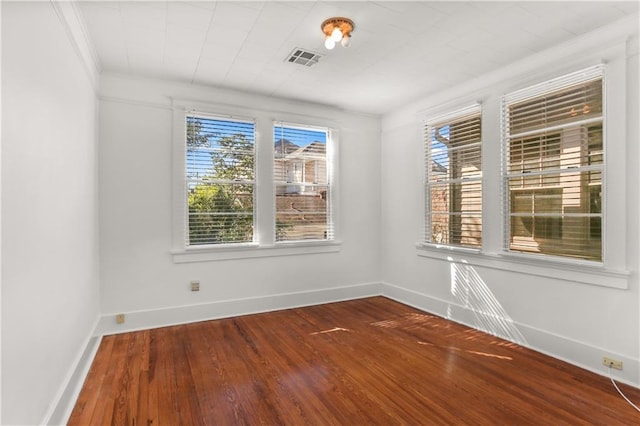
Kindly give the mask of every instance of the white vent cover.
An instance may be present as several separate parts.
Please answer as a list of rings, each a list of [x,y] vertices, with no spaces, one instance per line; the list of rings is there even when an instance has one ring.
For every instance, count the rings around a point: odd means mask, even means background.
[[[300,48],[294,48],[291,52],[285,59],[286,62],[294,63],[310,67],[317,64],[322,55],[314,52],[304,50]]]

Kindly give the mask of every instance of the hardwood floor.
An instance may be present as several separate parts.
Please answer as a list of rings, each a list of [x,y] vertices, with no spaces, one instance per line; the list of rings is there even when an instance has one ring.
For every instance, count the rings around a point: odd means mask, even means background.
[[[69,421],[70,425],[116,424],[121,425],[315,425],[406,424],[539,425],[582,424],[625,425],[640,424],[640,415],[618,395],[608,379],[514,344],[381,297],[365,299],[108,336],[104,338]],[[620,385],[631,401],[640,402],[640,389]]]

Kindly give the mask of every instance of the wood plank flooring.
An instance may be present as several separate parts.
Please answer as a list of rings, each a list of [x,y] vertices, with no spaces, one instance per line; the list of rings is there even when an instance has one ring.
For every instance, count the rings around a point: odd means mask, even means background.
[[[421,425],[453,424],[486,425],[629,425],[640,424],[640,415],[619,396],[608,379],[517,345],[381,297],[358,300],[108,336],[104,338],[69,421],[69,425],[325,425],[398,424]],[[620,385],[631,401],[640,402],[640,389]]]

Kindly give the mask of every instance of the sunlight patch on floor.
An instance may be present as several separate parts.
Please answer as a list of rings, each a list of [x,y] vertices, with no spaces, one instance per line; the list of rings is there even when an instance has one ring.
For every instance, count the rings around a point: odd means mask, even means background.
[[[334,328],[326,330],[310,333],[310,335],[314,335],[323,334],[341,331],[351,332],[351,330],[339,327],[334,327]]]
[[[442,318],[432,315],[415,313],[404,314],[403,318],[396,319],[377,321],[369,324],[377,327],[390,328],[400,328],[407,329],[416,328],[416,326],[428,325],[433,328],[442,327],[447,327],[442,320]]]
[[[374,322],[369,325],[371,325],[384,328],[395,328],[399,326],[400,322],[399,320],[384,320],[380,321]]]
[[[504,360],[512,361],[513,357],[501,355],[489,353],[470,350],[464,350],[459,348],[453,347],[447,347],[447,349],[454,351],[458,351],[476,355]],[[421,341],[416,342],[420,345],[429,346],[438,346],[433,343]]]
[[[513,360],[513,358],[508,356],[504,356],[500,355],[487,353],[483,352],[473,351],[468,350],[465,352],[477,355],[505,360],[509,360],[509,361]]]

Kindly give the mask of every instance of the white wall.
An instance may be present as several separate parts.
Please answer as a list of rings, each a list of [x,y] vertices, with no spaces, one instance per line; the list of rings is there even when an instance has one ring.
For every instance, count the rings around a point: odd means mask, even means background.
[[[388,284],[386,294],[454,320],[468,324],[602,373],[601,356],[607,354],[625,361],[625,371],[616,374],[626,382],[640,384],[638,365],[640,356],[639,346],[638,231],[638,71],[637,16],[598,32],[582,37],[482,78],[431,96],[383,118],[382,131],[382,280]],[[611,176],[624,169],[626,152],[626,175],[620,178],[628,183],[625,192],[610,188],[608,195],[622,201],[625,211],[609,211],[622,218],[622,239],[618,235],[613,243],[627,248],[626,266],[630,273],[627,289],[616,289],[582,282],[521,273],[522,268],[516,263],[492,259],[491,263],[499,268],[478,266],[468,269],[474,277],[463,284],[464,298],[460,293],[460,282],[452,282],[455,265],[445,259],[418,256],[415,244],[421,240],[422,218],[423,144],[420,120],[426,118],[425,112],[442,107],[466,106],[478,100],[483,104],[483,148],[485,188],[484,223],[486,245],[499,246],[501,220],[499,168],[500,164],[499,97],[507,91],[527,86],[531,81],[592,65],[603,59],[609,60],[608,67],[618,76],[626,74],[626,89],[618,93],[623,107],[626,92],[626,133],[618,130],[608,143],[609,153],[622,152],[620,162],[607,169]],[[470,255],[455,253],[453,257],[462,261]],[[634,35],[629,43],[625,44],[628,34]]]
[[[2,122],[1,118],[2,114],[2,103],[0,99],[0,424],[2,417],[2,360],[1,341],[2,319],[2,277],[2,201],[1,193],[2,185],[2,180],[1,176],[2,166],[2,157],[1,153],[2,149]],[[0,49],[0,97],[2,92],[2,63],[1,46]],[[0,41],[1,43],[2,25],[2,5],[0,2]]]
[[[99,317],[96,128],[97,103],[90,76],[68,34],[68,28],[51,3],[2,3],[2,247],[2,424],[38,424],[49,419],[73,372]]]
[[[135,323],[136,311],[163,310],[158,322],[166,323],[224,316],[229,314],[320,302],[324,300],[371,293],[372,288],[379,291],[379,166],[380,129],[379,118],[338,111],[329,107],[281,100],[238,92],[160,81],[137,79],[107,74],[101,77],[100,127],[100,226],[102,311],[108,324],[114,325],[112,314],[121,312],[128,313],[124,328],[137,328],[159,323],[154,321]],[[339,252],[290,256],[175,264],[170,253],[172,246],[172,112],[170,98],[233,106],[270,112],[274,118],[289,113],[335,121],[340,131],[340,221],[343,243]],[[194,316],[171,316],[178,306],[200,310]],[[201,280],[200,293],[189,292],[189,282],[196,279]],[[240,300],[238,308],[231,311],[223,309],[225,303]],[[360,286],[365,292],[356,289],[335,292],[329,289]],[[263,298],[264,303],[253,304],[245,299]]]
[[[379,119],[311,104],[285,101],[233,91],[103,74],[97,106],[90,77],[60,13],[49,3],[2,3],[2,224],[2,424],[37,424],[52,417],[88,348],[95,321],[103,313],[104,329],[116,330],[113,313],[128,313],[126,327],[154,325],[381,293],[479,328],[488,328],[451,291],[450,263],[416,255],[415,243],[420,239],[422,148],[418,112],[444,103],[482,98],[488,111],[497,112],[499,92],[526,79],[527,72],[538,72],[563,50],[533,58],[499,74],[433,96],[383,118],[382,133]],[[172,97],[277,112],[334,120],[340,129],[340,198],[341,250],[335,253],[174,264],[169,251],[172,246]],[[602,351],[625,360],[624,380],[638,384],[639,332],[638,236],[639,191],[638,160],[638,61],[636,36],[632,55],[626,58],[628,127],[625,148],[628,156],[626,197],[627,265],[631,273],[627,290],[622,290],[481,267],[475,269],[504,327],[494,332],[596,370]],[[191,293],[187,287],[191,279],[201,280],[201,292]],[[585,52],[591,48],[588,41],[577,44]],[[99,107],[99,154],[96,132]],[[497,206],[498,200],[489,198],[486,203]]]

